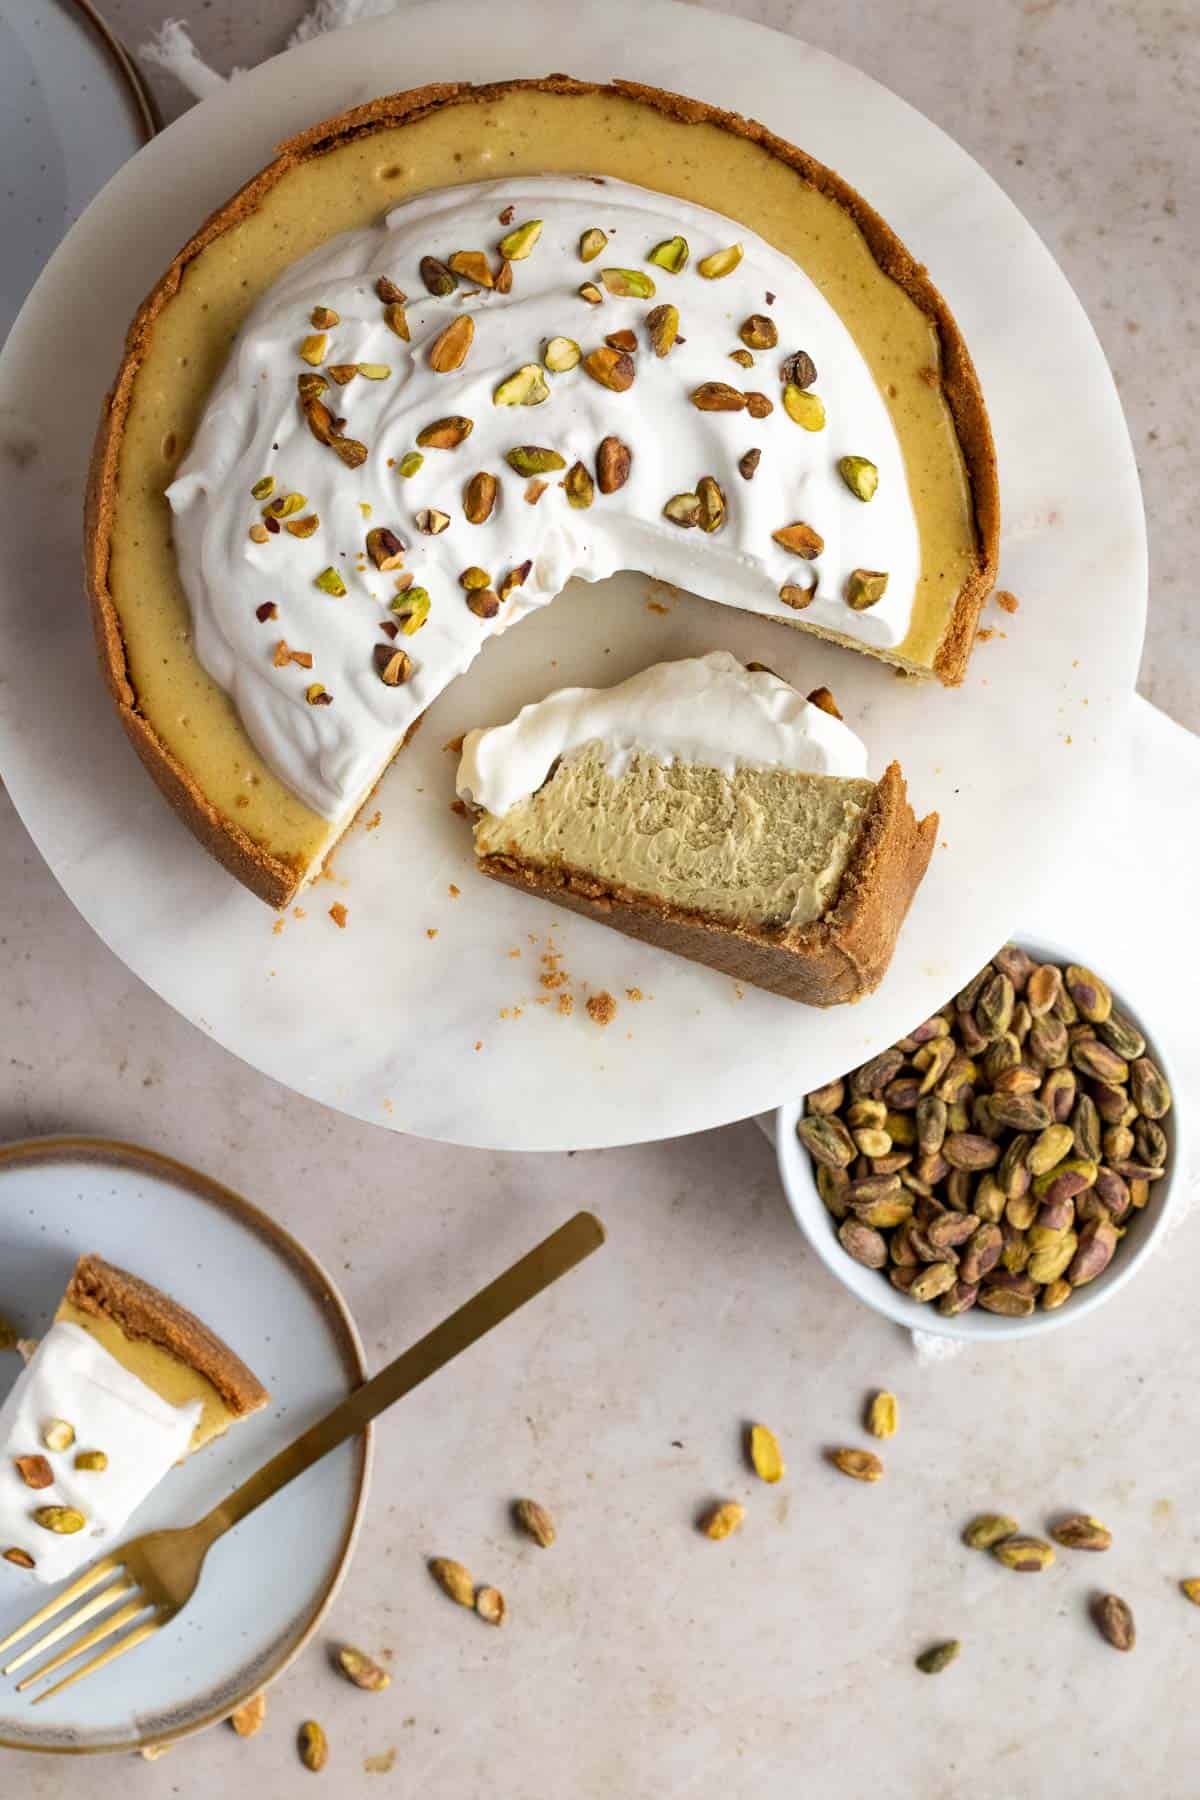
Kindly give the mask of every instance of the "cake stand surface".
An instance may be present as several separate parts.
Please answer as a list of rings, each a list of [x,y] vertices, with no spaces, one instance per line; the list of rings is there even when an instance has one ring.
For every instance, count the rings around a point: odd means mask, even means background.
[[[137,155],[97,198],[45,269],[0,362],[0,770],[26,825],[68,896],[113,951],[168,1002],[238,1056],[305,1094],[369,1122],[467,1145],[523,1149],[602,1147],[689,1132],[764,1110],[866,1058],[937,1007],[1003,940],[1058,862],[1086,840],[1088,810],[1132,694],[1146,607],[1146,541],[1133,452],[1110,374],[1086,315],[1041,241],[991,179],[932,123],[862,74],[805,44],[749,23],[658,0],[586,10],[556,1],[506,12],[502,34],[481,0],[449,0],[330,35],[269,62],[195,108]],[[334,871],[281,926],[192,842],[135,763],[97,675],[79,574],[79,519],[88,448],[128,317],[190,230],[296,129],[380,93],[435,80],[540,74],[556,66],[586,78],[636,77],[755,116],[839,170],[879,208],[946,292],[978,365],[997,436],[1005,517],[1000,584],[1020,596],[1018,614],[989,613],[997,637],[978,646],[965,688],[931,692],[853,655],[623,575],[599,590],[580,586],[501,639],[439,701],[378,792],[379,827],[356,827],[336,856]],[[475,876],[464,822],[450,813],[455,759],[442,746],[469,725],[496,721],[558,684],[614,682],[649,662],[719,646],[765,662],[804,689],[825,682],[869,747],[874,771],[899,756],[916,806],[942,814],[938,849],[881,992],[856,1007],[816,1012],[749,989]],[[593,1024],[584,1002],[602,991],[618,1001],[611,1024]],[[340,900],[349,914],[344,931],[327,914]]]

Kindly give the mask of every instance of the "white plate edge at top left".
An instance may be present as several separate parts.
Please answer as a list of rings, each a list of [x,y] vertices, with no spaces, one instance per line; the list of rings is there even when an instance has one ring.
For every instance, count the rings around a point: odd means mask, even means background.
[[[69,1132],[0,1143],[0,1188],[7,1173],[33,1167],[70,1169],[84,1163],[151,1176],[181,1187],[191,1198],[210,1205],[261,1240],[294,1273],[320,1307],[333,1346],[345,1371],[348,1390],[368,1378],[365,1354],[355,1321],[337,1285],[317,1257],[275,1218],[228,1186],[163,1151],[131,1142]],[[224,1695],[220,1705],[171,1728],[105,1741],[82,1741],[67,1727],[56,1740],[53,1715],[43,1715],[46,1736],[0,1737],[0,1748],[47,1755],[86,1756],[123,1753],[176,1743],[228,1717],[229,1713],[279,1678],[309,1644],[332,1608],[350,1563],[364,1520],[369,1494],[375,1432],[370,1425],[346,1450],[357,1458],[353,1497],[330,1576],[297,1635],[274,1660],[256,1664],[232,1697]],[[30,1611],[47,1591],[29,1590]],[[153,1644],[136,1654],[153,1658]],[[129,1535],[136,1535],[137,1521],[132,1522]]]

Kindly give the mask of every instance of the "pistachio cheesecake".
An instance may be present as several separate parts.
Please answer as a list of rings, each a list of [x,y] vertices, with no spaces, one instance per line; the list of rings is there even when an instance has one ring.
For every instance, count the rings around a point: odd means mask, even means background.
[[[878,784],[867,778],[867,752],[824,689],[807,698],[770,671],[717,650],[703,657],[658,664],[609,689],[566,688],[524,709],[507,725],[473,731],[464,739],[457,790],[474,815],[475,848],[480,872],[788,998],[822,1006],[859,999],[882,980],[913,894],[926,871],[937,827],[936,813],[918,823],[907,800],[903,774],[894,762]]]
[[[229,1347],[189,1312],[151,1284],[90,1254],[79,1260],[53,1323],[0,1408],[0,1558],[44,1582],[58,1581],[112,1546],[133,1513],[175,1464],[225,1432],[235,1421],[265,1406],[270,1395]]]
[[[258,895],[280,907],[313,875],[431,702],[496,634],[552,599],[574,575],[593,581],[627,567],[868,653],[913,675],[960,682],[996,561],[997,478],[986,413],[966,348],[939,294],[880,218],[838,176],[751,122],[632,83],[603,88],[554,77],[485,87],[439,86],[376,101],[295,139],[186,246],[138,313],[96,443],[86,524],[89,585],[104,669],[125,726],[152,774],[203,842]]]

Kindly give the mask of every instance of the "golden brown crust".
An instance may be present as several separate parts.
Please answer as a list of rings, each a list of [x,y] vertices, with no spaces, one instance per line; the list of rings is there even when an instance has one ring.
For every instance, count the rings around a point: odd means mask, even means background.
[[[821,919],[799,928],[768,930],[741,927],[624,890],[608,888],[586,872],[568,868],[538,868],[511,857],[493,855],[477,860],[483,874],[595,919],[636,938],[721,971],[734,978],[811,1005],[826,1006],[858,1000],[878,986],[888,968],[901,925],[930,860],[938,824],[936,813],[918,822],[908,802],[900,765],[891,763],[872,793],[833,907]]]
[[[143,302],[127,333],[125,355],[99,424],[89,469],[84,532],[86,582],[101,665],[125,731],[162,792],[200,841],[233,875],[273,907],[286,907],[310,873],[274,856],[209,801],[187,768],[171,753],[139,709],[128,666],[119,616],[109,585],[109,555],[122,439],[136,378],[156,319],[178,290],[188,265],[218,236],[257,209],[264,197],[292,168],[340,143],[414,119],[447,104],[487,103],[515,90],[624,96],[681,122],[713,124],[760,145],[853,215],[879,265],[931,320],[941,347],[941,381],[956,428],[970,480],[978,539],[977,567],[964,584],[934,662],[934,672],[949,686],[963,680],[981,608],[994,581],[998,554],[999,502],[994,446],[978,381],[964,342],[942,296],[882,218],[838,175],[757,122],[688,98],[632,82],[588,83],[557,75],[477,86],[466,83],[437,83],[378,99],[318,124],[281,145],[277,158],[202,224]]]
[[[209,1381],[231,1413],[238,1418],[263,1408],[270,1398],[268,1391],[226,1344],[190,1312],[151,1284],[91,1254],[80,1257],[64,1298],[85,1314],[111,1319],[129,1338],[149,1341],[186,1364]]]

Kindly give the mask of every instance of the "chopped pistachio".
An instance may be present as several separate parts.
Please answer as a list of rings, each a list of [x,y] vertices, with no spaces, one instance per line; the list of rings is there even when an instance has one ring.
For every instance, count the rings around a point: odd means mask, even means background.
[[[538,363],[528,363],[497,385],[493,393],[493,404],[507,406],[530,406],[540,404],[549,398],[550,390],[545,381],[542,369]]]
[[[585,262],[594,261],[608,244],[608,235],[600,228],[589,228],[582,233],[579,242],[579,256]]]
[[[498,248],[503,256],[510,261],[522,260],[528,257],[541,235],[544,223],[536,218],[515,227],[499,240]]]
[[[422,468],[425,459],[421,452],[411,451],[401,457],[397,466],[399,475],[405,479],[410,479]]]
[[[847,579],[845,594],[847,604],[855,611],[866,610],[881,599],[888,585],[888,573],[855,568]]]
[[[602,304],[603,296],[599,288],[593,283],[588,282],[581,285],[578,290],[579,297],[592,305]]]
[[[740,242],[717,251],[701,259],[697,265],[698,273],[707,280],[725,278],[737,268],[743,258],[743,248]]]
[[[289,519],[286,523],[285,528],[289,534],[297,538],[306,539],[312,536],[319,528],[320,522],[319,515],[311,513],[296,519]]]
[[[343,597],[348,591],[344,580],[336,568],[329,566],[322,571],[315,579],[314,585],[323,592],[334,597]]]
[[[507,452],[505,460],[516,473],[523,476],[531,476],[563,470],[567,466],[564,458],[556,451],[547,447],[532,445],[514,446]]]
[[[359,363],[358,368],[363,377],[369,380],[378,381],[388,379],[392,373],[391,367],[387,365],[374,363]]]
[[[494,277],[486,254],[481,251],[456,251],[448,260],[449,270],[473,282],[478,286],[490,289],[495,285]]]
[[[654,297],[656,290],[653,279],[641,271],[612,267],[600,270],[601,279],[607,291],[617,297],[631,297],[641,299],[649,299]]]
[[[315,333],[308,336],[302,341],[299,352],[301,358],[314,367],[320,364],[324,359],[328,342],[326,333]]]
[[[879,477],[876,465],[865,457],[850,455],[841,458],[838,463],[838,471],[849,490],[862,502],[869,502],[877,491]]]
[[[684,237],[677,235],[655,245],[648,254],[647,260],[674,274],[680,273],[686,266],[689,259],[689,245]]]
[[[384,316],[385,322],[395,335],[405,342],[410,341],[411,335],[405,308],[397,302],[392,302],[384,308]]]
[[[397,594],[390,603],[389,609],[400,621],[404,635],[414,636],[428,620],[431,604],[430,597],[425,587],[413,585],[401,594]]]
[[[424,508],[415,515],[416,528],[426,535],[438,535],[447,529],[451,521],[447,513],[435,508]]]
[[[255,483],[250,491],[253,498],[259,501],[264,501],[270,498],[274,490],[276,478],[272,475],[266,475]]]
[[[655,355],[661,359],[668,354],[676,342],[680,319],[679,310],[674,304],[666,303],[651,310],[646,316],[646,323]]]
[[[783,407],[789,418],[806,430],[814,433],[824,428],[826,417],[824,405],[819,396],[792,383],[788,383],[783,390]]]
[[[433,422],[418,432],[416,440],[419,447],[446,450],[456,449],[473,431],[473,420],[461,415],[451,415]]]
[[[305,691],[306,702],[313,706],[326,706],[332,704],[332,697],[321,682],[309,684]]]
[[[582,356],[581,348],[575,340],[564,336],[555,336],[548,340],[543,349],[543,362],[546,369],[553,373],[567,372],[577,366]]]

